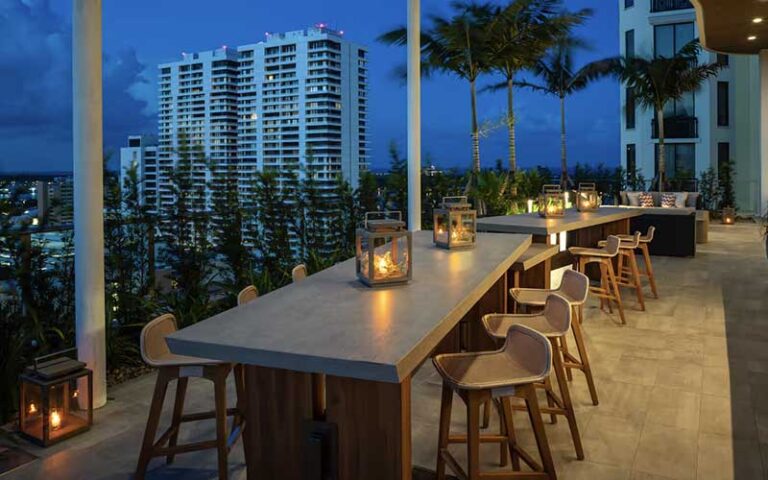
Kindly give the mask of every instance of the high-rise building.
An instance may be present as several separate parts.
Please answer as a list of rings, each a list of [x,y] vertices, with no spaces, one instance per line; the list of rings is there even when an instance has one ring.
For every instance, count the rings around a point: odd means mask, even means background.
[[[717,169],[725,160],[735,160],[736,172],[735,184],[738,205],[743,212],[760,212],[759,179],[760,166],[759,121],[759,65],[756,57],[727,55],[703,51],[700,62],[719,62],[723,67],[719,75],[706,81],[700,91],[687,94],[681,100],[669,102],[664,111],[667,173],[667,177],[697,177],[711,166]],[[620,22],[620,49],[623,56],[672,56],[687,43],[699,37],[695,11],[689,0],[619,0]],[[656,178],[658,163],[658,127],[653,110],[639,108],[628,88],[622,85],[620,94],[622,107],[621,132],[622,164],[628,171],[640,171],[647,179]]]
[[[48,180],[41,180],[37,181],[35,191],[37,203],[37,213],[39,224],[56,225],[71,224],[74,219],[73,210],[74,194],[72,177],[58,177]]]
[[[368,89],[367,50],[344,39],[343,34],[321,24],[305,30],[268,35],[265,41],[230,49],[226,47],[213,51],[183,54],[182,60],[159,65],[159,126],[156,165],[157,208],[162,209],[173,198],[166,181],[179,157],[179,145],[185,141],[202,149],[205,159],[193,155],[192,176],[198,189],[205,190],[219,175],[236,175],[243,202],[246,206],[254,206],[251,197],[254,172],[273,171],[283,183],[294,174],[298,179],[311,174],[320,188],[332,189],[339,174],[353,186],[357,186],[360,172],[368,168]],[[148,148],[129,146],[124,155],[150,160]]]
[[[138,187],[141,204],[148,206],[151,213],[157,213],[159,200],[161,191],[165,192],[166,200],[170,199],[170,193],[166,178],[159,174],[158,155],[158,148],[156,140],[146,136],[129,136],[127,146],[120,149],[120,184],[124,185],[127,172],[135,167],[139,182]],[[166,168],[165,177],[167,177],[168,168]]]

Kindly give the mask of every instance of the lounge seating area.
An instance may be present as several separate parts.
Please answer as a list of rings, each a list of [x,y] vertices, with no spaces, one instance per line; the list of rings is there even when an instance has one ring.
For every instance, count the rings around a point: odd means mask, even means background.
[[[768,269],[752,225],[712,226],[711,243],[702,246],[696,258],[652,257],[660,299],[646,299],[646,311],[639,311],[632,295],[627,295],[626,326],[604,308],[594,295],[589,298],[579,319],[599,402],[596,406],[586,377],[573,370],[573,381],[566,381],[585,458],[578,461],[573,430],[566,417],[554,424],[548,413],[542,417],[554,469],[562,479],[692,478],[764,478],[763,462],[768,449],[759,432],[767,426],[765,406],[768,341],[763,300],[768,297],[766,282],[743,282],[744,278],[762,279]],[[91,432],[50,448],[32,450],[43,458],[3,477],[10,479],[37,478],[62,479],[80,478],[99,479],[132,478],[155,382],[154,374],[122,384],[110,392],[112,400],[95,414],[95,423]],[[418,478],[435,478],[426,472],[436,467],[443,380],[431,363],[424,363],[414,376],[412,392],[412,456]],[[150,462],[146,478],[216,478],[216,449],[176,457],[170,466],[160,459]],[[210,382],[191,379],[186,394],[188,411],[209,410],[215,401]],[[522,411],[512,415],[518,445],[538,459],[535,433]],[[213,422],[186,423],[179,433],[179,443],[216,437]],[[479,469],[499,470],[499,445],[482,443],[479,449]],[[227,463],[230,478],[246,478],[242,447],[234,447]],[[454,411],[450,426],[452,434],[467,430],[466,416],[460,413],[461,399],[453,397]],[[467,449],[460,444],[447,447],[459,465],[467,465]],[[494,413],[482,435],[500,431],[499,416]],[[173,418],[168,398],[160,423],[167,426]],[[232,408],[237,389],[231,376],[227,394]],[[541,408],[548,408],[544,389],[538,389]]]

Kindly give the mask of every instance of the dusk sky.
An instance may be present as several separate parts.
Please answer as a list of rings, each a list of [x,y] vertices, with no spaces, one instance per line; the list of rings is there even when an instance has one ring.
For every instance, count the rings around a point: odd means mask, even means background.
[[[406,22],[406,0],[291,0],[276,2],[245,0],[105,0],[103,16],[104,52],[104,132],[106,149],[117,153],[129,134],[156,133],[157,91],[157,63],[179,60],[182,52],[192,52],[263,41],[265,33],[298,30],[322,22],[345,32],[345,38],[370,48],[370,125],[373,168],[384,168],[388,165],[387,148],[394,139],[404,153],[406,149],[406,88],[393,74],[394,67],[405,63],[405,49],[377,44],[376,36]],[[0,0],[0,172],[41,171],[72,171],[71,126],[71,0]],[[424,159],[444,168],[470,166],[469,95],[467,83],[452,77],[439,76],[423,81],[423,135]],[[619,164],[619,90],[614,80],[603,80],[568,100],[569,162]],[[519,90],[516,103],[519,163],[524,167],[559,164],[559,109],[557,99]],[[578,54],[577,64],[618,54],[618,6],[615,0],[565,0],[568,9],[593,8],[596,15],[576,32],[592,44],[594,49]],[[506,159],[506,132],[500,128],[481,139],[482,166],[491,168],[498,158]],[[481,95],[479,102],[480,122],[496,123],[505,114],[505,93]],[[422,0],[423,13],[446,14],[450,3],[446,0]],[[490,83],[495,79],[488,76],[482,83]]]

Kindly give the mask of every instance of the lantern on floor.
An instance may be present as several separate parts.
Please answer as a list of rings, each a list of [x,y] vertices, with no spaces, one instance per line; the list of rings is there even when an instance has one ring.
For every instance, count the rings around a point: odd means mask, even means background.
[[[731,225],[735,224],[736,218],[736,210],[733,208],[723,208],[721,214],[722,223],[727,225]]]
[[[580,183],[578,189],[576,197],[576,207],[579,212],[592,212],[598,210],[600,206],[600,197],[596,189],[595,183]]]
[[[407,283],[411,279],[412,273],[412,234],[407,229],[400,212],[368,212],[365,217],[364,228],[357,230],[356,239],[356,264],[357,276],[362,283],[370,287],[382,286]]]
[[[563,217],[565,214],[565,196],[560,186],[558,185],[543,185],[542,192],[539,197],[539,215],[546,218],[557,217]]]
[[[433,242],[439,247],[448,249],[457,248],[469,248],[474,247],[476,240],[476,227],[477,213],[471,207],[466,196],[444,197],[441,208],[435,208],[433,217],[434,221]]]
[[[86,368],[84,363],[65,356],[76,349],[71,349],[35,359],[34,365],[27,367],[20,377],[19,430],[22,435],[38,445],[46,447],[90,429],[93,421],[93,412],[92,395],[93,390],[92,371]],[[83,378],[87,385],[87,405],[82,401],[77,383]]]

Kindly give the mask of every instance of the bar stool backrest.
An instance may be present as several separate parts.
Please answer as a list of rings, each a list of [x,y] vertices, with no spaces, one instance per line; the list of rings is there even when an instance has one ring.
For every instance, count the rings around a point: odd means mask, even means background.
[[[626,240],[622,242],[621,246],[627,249],[635,249],[639,247],[641,237],[641,233],[639,232],[635,232],[632,238],[632,240]]]
[[[570,329],[571,325],[571,315],[572,309],[570,303],[562,296],[555,294],[550,294],[547,298],[543,314],[547,318],[548,322],[562,334],[566,334]]]
[[[585,275],[575,270],[566,270],[563,277],[559,290],[571,300],[572,305],[581,305],[585,303],[587,299],[589,288],[589,278]]]
[[[162,358],[169,355],[170,351],[166,341],[167,336],[177,331],[177,326],[175,317],[171,314],[165,314],[156,318],[143,327],[140,338],[140,349],[143,360],[150,366],[155,367],[160,366]]]
[[[308,275],[306,266],[303,264],[299,264],[293,268],[292,273],[292,282],[297,283],[304,280]]]
[[[642,242],[647,243],[651,243],[653,240],[655,232],[655,226],[651,225],[653,226],[649,226],[647,233],[644,237],[641,237]]]
[[[502,351],[515,359],[516,362],[522,362],[527,371],[536,372],[529,380],[533,382],[541,381],[549,376],[552,365],[552,348],[550,342],[545,336],[533,329],[520,325],[512,325],[509,330]]]
[[[621,241],[619,237],[614,235],[612,235],[607,238],[607,244],[605,248],[606,252],[612,257],[618,255],[619,248]]]
[[[243,305],[252,301],[259,297],[259,292],[257,288],[253,285],[249,285],[241,290],[238,295],[237,300],[239,305]]]

